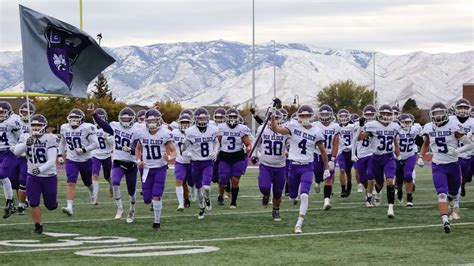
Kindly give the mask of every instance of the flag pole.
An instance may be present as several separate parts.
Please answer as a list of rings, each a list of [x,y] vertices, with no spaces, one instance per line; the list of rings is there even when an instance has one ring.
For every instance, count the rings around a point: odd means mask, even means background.
[[[83,30],[83,4],[82,0],[79,0],[79,11],[80,15],[79,13],[80,17],[80,30]]]
[[[28,132],[31,138],[33,136],[31,126],[31,119],[30,104],[28,92],[25,92],[26,96],[27,109],[28,117]],[[31,148],[32,148],[31,157],[32,157],[31,160],[32,163],[34,168],[36,167],[36,160],[35,162],[36,155],[35,153],[34,142]]]

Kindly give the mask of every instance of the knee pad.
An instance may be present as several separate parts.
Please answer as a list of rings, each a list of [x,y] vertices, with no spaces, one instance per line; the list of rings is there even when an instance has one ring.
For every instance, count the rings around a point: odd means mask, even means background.
[[[438,194],[438,202],[442,203],[446,203],[447,201],[447,194],[443,193],[439,193],[441,194]]]

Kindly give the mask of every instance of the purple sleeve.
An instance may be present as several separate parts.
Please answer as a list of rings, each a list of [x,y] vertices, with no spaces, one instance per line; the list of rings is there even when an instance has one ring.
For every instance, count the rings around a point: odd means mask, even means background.
[[[103,120],[95,113],[94,112],[93,117],[94,119],[99,126],[101,128],[107,133],[111,135],[115,134],[114,133],[113,130],[107,122]]]

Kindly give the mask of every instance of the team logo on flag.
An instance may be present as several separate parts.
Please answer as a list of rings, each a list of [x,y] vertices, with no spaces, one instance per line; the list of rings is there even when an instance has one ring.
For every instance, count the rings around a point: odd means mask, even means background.
[[[54,75],[65,83],[71,91],[73,77],[73,68],[82,51],[92,43],[85,36],[73,33],[65,29],[50,25],[49,24],[45,31],[45,36],[48,42],[47,53],[48,61],[50,68]]]

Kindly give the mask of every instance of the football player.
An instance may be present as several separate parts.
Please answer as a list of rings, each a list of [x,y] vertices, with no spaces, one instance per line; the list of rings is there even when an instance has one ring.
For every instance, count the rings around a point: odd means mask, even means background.
[[[181,211],[190,206],[189,194],[186,183],[190,185],[188,186],[194,187],[194,183],[192,179],[191,164],[190,158],[182,155],[186,137],[185,134],[185,130],[190,127],[192,122],[190,116],[186,114],[182,114],[178,119],[178,129],[174,129],[172,132],[174,142],[177,147],[177,156],[175,166],[176,189],[176,194],[178,201],[178,211]]]
[[[97,205],[99,186],[99,174],[102,167],[103,173],[104,179],[108,182],[109,186],[109,197],[113,197],[113,191],[111,179],[112,159],[112,153],[114,142],[114,137],[103,130],[94,120],[96,127],[96,133],[99,145],[98,144],[98,148],[92,151],[92,177],[95,195],[93,197],[91,204]],[[99,108],[95,111],[100,118],[105,121],[108,121],[107,113],[103,108]]]
[[[319,149],[325,170],[324,169],[323,180],[330,178],[330,173],[328,165],[328,157],[324,145],[324,137],[320,129],[312,125],[312,120],[314,116],[314,111],[309,105],[301,105],[296,113],[297,121],[292,121],[285,125],[285,127],[279,126],[275,117],[275,109],[271,110],[272,115],[271,128],[273,132],[284,135],[290,135],[289,141],[290,145],[289,154],[289,158],[291,162],[289,180],[289,196],[291,200],[295,200],[299,194],[301,199],[298,219],[294,229],[294,233],[298,234],[302,233],[302,227],[308,207],[309,200],[308,198],[312,183],[314,167],[314,154],[316,149]]]
[[[139,110],[136,114],[137,121],[136,122],[141,125],[144,126],[145,126],[145,115],[147,111],[142,109],[143,110]]]
[[[268,206],[270,199],[270,194],[273,195],[272,203],[273,207],[272,214],[273,221],[281,221],[280,212],[281,198],[285,182],[286,166],[286,157],[285,152],[288,136],[273,132],[269,124],[264,130],[258,143],[253,144],[258,146],[255,149],[255,153],[251,160],[255,164],[260,161],[259,168],[258,183],[260,191],[263,195],[262,204],[265,208]],[[283,122],[283,116],[280,110],[276,110],[275,119],[278,125],[281,126]],[[260,133],[264,126],[260,126],[257,131]]]
[[[369,136],[372,146],[373,153],[371,170],[376,182],[376,190],[378,194],[382,190],[384,183],[384,174],[386,178],[387,188],[387,197],[388,205],[387,216],[390,218],[394,218],[394,209],[393,207],[395,195],[394,179],[396,172],[396,161],[394,157],[394,152],[399,160],[400,152],[397,141],[395,141],[399,130],[399,125],[393,122],[393,111],[389,105],[381,105],[377,111],[376,120],[366,123],[363,128],[358,137],[358,140],[363,140]]]
[[[114,142],[112,174],[113,195],[114,197],[117,209],[115,219],[121,219],[123,212],[123,206],[121,197],[120,184],[124,175],[125,177],[127,186],[127,190],[130,198],[130,205],[126,223],[132,223],[135,219],[136,187],[137,173],[137,168],[134,154],[135,152],[133,145],[136,133],[144,127],[135,123],[136,113],[130,108],[125,106],[119,113],[118,118],[119,122],[113,121],[109,123],[101,119],[95,111],[93,116],[98,125],[107,133],[114,136]]]
[[[17,141],[20,136],[20,125],[17,117],[12,115],[13,111],[11,105],[5,101],[0,101],[0,182],[2,182],[4,194],[6,201],[3,218],[8,218],[16,211],[13,196],[13,191],[10,176],[11,167],[16,160],[16,156],[12,152]]]
[[[351,156],[352,144],[355,131],[355,126],[351,121],[351,115],[348,110],[344,109],[340,109],[337,114],[337,119],[339,123],[340,129],[340,137],[338,153],[337,160],[340,170],[341,197],[347,197],[351,194],[352,184],[352,168],[353,164]]]
[[[240,178],[245,172],[247,164],[247,158],[246,154],[251,151],[250,132],[248,127],[239,123],[239,111],[234,108],[229,108],[226,112],[226,122],[219,125],[219,132],[220,150],[218,158],[219,163],[218,167],[219,185],[220,186],[218,199],[219,205],[223,205],[224,201],[223,197],[224,189],[231,181],[231,201],[230,208],[237,208],[237,198],[239,191],[239,184]],[[243,145],[245,145],[246,150],[244,150]]]
[[[192,172],[192,177],[194,182],[199,203],[200,210],[198,215],[198,219],[203,219],[206,209],[211,212],[212,208],[210,200],[212,174],[213,170],[213,165],[219,153],[219,143],[218,138],[219,131],[218,127],[213,126],[209,124],[210,117],[209,113],[206,109],[201,107],[194,112],[194,118],[195,124],[185,131],[186,139],[183,155],[191,158]]]
[[[400,149],[400,158],[397,159],[396,174],[397,196],[400,203],[403,203],[403,193],[402,191],[403,183],[405,183],[407,195],[407,207],[413,207],[413,174],[416,162],[416,147],[415,143],[416,139],[421,133],[420,128],[413,126],[413,119],[407,114],[402,114],[398,117],[398,121],[400,124],[400,128],[398,134],[398,141]]]
[[[25,133],[21,135],[19,144],[15,146],[14,152],[18,157],[25,153],[28,159],[27,174],[27,194],[32,215],[32,219],[35,224],[34,232],[40,235],[43,231],[43,227],[41,217],[41,212],[39,207],[41,195],[43,196],[43,203],[48,210],[52,210],[56,209],[58,205],[57,200],[57,179],[56,162],[58,149],[57,136],[45,132],[48,124],[46,119],[43,115],[37,114],[31,117],[31,133]]]
[[[79,172],[84,185],[89,189],[90,197],[90,201],[93,202],[95,193],[92,183],[92,156],[91,152],[99,146],[95,130],[96,126],[92,124],[84,122],[85,115],[82,110],[75,108],[69,112],[67,117],[68,123],[61,125],[60,132],[60,136],[61,138],[59,146],[58,162],[63,165],[64,161],[64,155],[66,155],[67,196],[67,206],[62,208],[62,211],[69,216],[73,216],[73,204],[75,188]]]
[[[433,183],[438,196],[438,207],[441,217],[445,234],[451,231],[448,215],[450,211],[454,211],[451,206],[455,209],[459,210],[459,203],[456,199],[460,189],[461,183],[461,171],[457,161],[460,154],[473,148],[470,136],[465,135],[465,131],[462,125],[458,121],[449,118],[447,107],[443,104],[438,102],[432,105],[430,109],[430,117],[432,122],[426,124],[423,129],[424,142],[419,154],[418,165],[423,166],[424,162],[423,159],[430,147],[433,154],[432,161],[432,171]],[[458,145],[459,140],[465,145],[460,148]],[[451,205],[454,200],[454,206]]]
[[[324,170],[325,170],[321,153],[316,148],[315,150],[314,159],[315,189],[318,194],[320,190],[320,183],[324,180],[324,200],[323,209],[328,211],[331,207],[331,203],[330,201],[332,193],[332,188],[335,164],[336,157],[338,152],[340,128],[338,124],[333,122],[334,118],[333,109],[327,105],[322,105],[318,111],[318,117],[319,121],[313,123],[313,126],[321,130],[324,138],[324,146],[328,159],[328,165],[331,174],[329,178],[323,179]]]
[[[152,227],[156,230],[160,230],[160,222],[162,207],[162,198],[165,186],[166,176],[169,163],[175,160],[176,156],[176,152],[171,132],[163,125],[161,113],[155,109],[149,109],[145,115],[145,121],[146,129],[142,127],[135,137],[137,141],[135,153],[135,157],[138,167],[144,169],[142,179],[143,200],[147,204],[153,203],[154,217],[154,222]]]
[[[351,159],[353,163],[353,167],[355,171],[355,178],[357,182],[357,191],[358,193],[362,193],[364,189],[364,187],[360,180],[360,177],[359,172],[357,169],[357,164],[352,159],[352,146],[351,149]],[[359,141],[356,140],[356,136],[355,135],[359,126],[359,121],[360,117],[358,114],[354,113],[352,114],[351,115],[351,119],[350,123],[354,125],[354,130],[355,130],[352,143],[358,145]]]
[[[219,127],[219,125],[225,123],[225,119],[226,111],[224,108],[219,107],[214,111],[213,116],[213,120],[211,120],[208,124],[214,126]],[[214,183],[218,183],[219,181],[219,169],[218,171],[219,163],[219,158],[217,158],[213,166],[213,171],[212,182]],[[230,197],[230,182],[227,186],[223,187],[219,184],[218,185],[218,204],[220,205],[224,205],[223,200],[221,201],[220,202],[219,198],[225,189],[227,193],[226,192],[227,197]]]

